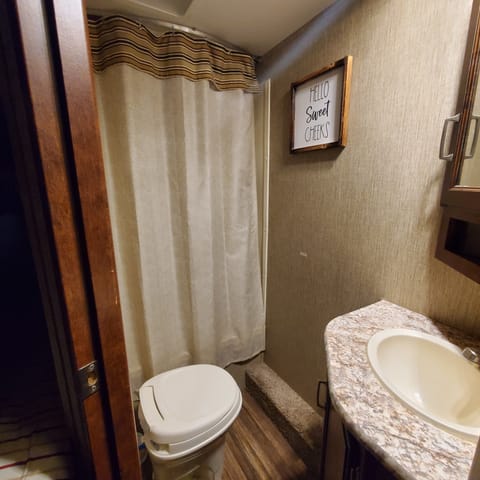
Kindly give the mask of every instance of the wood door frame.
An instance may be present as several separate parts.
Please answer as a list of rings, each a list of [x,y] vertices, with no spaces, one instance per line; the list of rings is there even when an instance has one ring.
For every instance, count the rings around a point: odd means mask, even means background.
[[[91,456],[85,453],[90,449],[85,417],[85,413],[77,395],[74,374],[76,370],[70,334],[67,328],[66,307],[60,287],[61,283],[45,189],[39,162],[39,145],[31,133],[34,126],[32,106],[29,101],[25,74],[20,63],[21,54],[19,44],[15,45],[9,40],[17,38],[15,18],[12,11],[6,8],[6,3],[0,3],[0,69],[7,75],[0,75],[0,106],[4,119],[21,202],[43,307],[59,391],[67,427],[71,433],[73,451],[79,452],[79,462],[75,461],[75,470],[86,478],[91,477],[94,471]],[[7,49],[8,43],[13,48]]]
[[[133,479],[139,470],[136,437],[131,435],[135,428],[130,391],[125,342],[120,305],[107,193],[91,60],[86,13],[81,0],[50,0],[52,4],[64,90],[66,111],[68,118],[79,199],[96,313],[96,319],[103,361],[103,365],[115,440],[117,458],[122,478]],[[132,450],[136,455],[132,459]]]
[[[2,107],[5,111],[19,185],[46,315],[49,320],[49,330],[64,407],[77,441],[76,447],[88,479],[93,477],[92,462],[97,479],[121,478],[139,480],[140,474],[122,323],[120,310],[97,116],[88,53],[83,6],[80,0],[23,0],[14,2],[0,2],[0,53],[6,75],[2,75],[1,90]],[[84,400],[79,400],[76,370],[95,359],[99,362],[102,385],[98,391]]]

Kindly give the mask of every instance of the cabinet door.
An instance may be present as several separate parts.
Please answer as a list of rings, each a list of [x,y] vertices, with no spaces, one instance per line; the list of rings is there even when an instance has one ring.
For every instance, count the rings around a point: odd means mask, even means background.
[[[478,84],[480,69],[480,0],[473,0],[471,19],[460,92],[457,104],[460,113],[448,120],[459,119],[458,129],[454,130],[454,146],[453,153],[445,156],[441,151],[441,158],[448,160],[443,187],[441,203],[444,208],[442,223],[437,244],[436,257],[473,280],[480,283],[480,148],[478,140],[480,136],[480,91]],[[448,123],[446,120],[442,137],[443,144]]]
[[[13,146],[16,168],[45,309],[50,322],[49,326],[64,407],[77,440],[78,456],[86,465],[86,478],[110,479],[115,478],[140,480],[140,472],[117,285],[97,119],[86,35],[84,12],[81,0],[19,0],[10,2],[0,2],[0,62],[6,75],[1,76],[1,103],[7,117],[10,140]],[[100,386],[89,396],[83,397],[78,386],[78,370],[95,359],[99,365]]]
[[[453,138],[454,144],[452,158],[447,164],[442,195],[442,205],[450,207],[472,210],[480,210],[480,147],[477,142],[480,132],[480,91],[477,86],[480,72],[480,4],[479,0],[474,0],[472,7],[472,12],[461,84],[457,104],[458,112],[458,127]]]
[[[375,457],[344,427],[345,447],[345,456],[342,480],[395,480],[394,475],[385,469]]]

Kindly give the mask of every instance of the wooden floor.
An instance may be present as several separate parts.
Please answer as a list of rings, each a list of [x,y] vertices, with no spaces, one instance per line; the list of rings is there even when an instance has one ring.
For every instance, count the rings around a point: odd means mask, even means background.
[[[243,407],[238,417],[227,433],[225,455],[224,471],[222,480],[292,480],[307,479],[307,474],[305,464],[295,453],[282,435],[260,407],[248,393],[243,393]]]

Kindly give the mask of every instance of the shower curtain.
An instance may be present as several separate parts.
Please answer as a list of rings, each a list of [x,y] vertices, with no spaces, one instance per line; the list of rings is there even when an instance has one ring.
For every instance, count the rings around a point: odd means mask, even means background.
[[[213,49],[219,47],[184,35],[170,34],[170,38],[156,37],[143,27],[122,18],[89,22],[108,194],[131,383],[133,390],[154,374],[180,366],[195,363],[211,363],[223,366],[252,357],[265,348],[265,324],[261,290],[256,193],[253,102],[254,78],[247,72],[247,80],[238,73],[242,68],[226,64],[230,52],[221,50],[221,59]],[[183,49],[179,55],[172,40]]]

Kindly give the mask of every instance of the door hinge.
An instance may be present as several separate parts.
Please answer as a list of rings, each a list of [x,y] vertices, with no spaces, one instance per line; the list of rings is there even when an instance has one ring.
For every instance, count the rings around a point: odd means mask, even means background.
[[[79,385],[79,391],[82,401],[99,390],[99,374],[98,370],[97,361],[95,360],[80,368],[77,373],[78,377]]]

